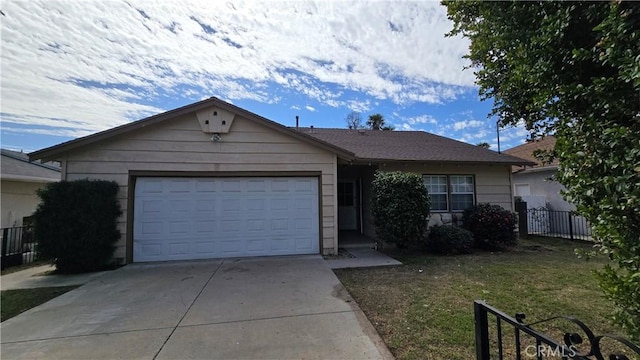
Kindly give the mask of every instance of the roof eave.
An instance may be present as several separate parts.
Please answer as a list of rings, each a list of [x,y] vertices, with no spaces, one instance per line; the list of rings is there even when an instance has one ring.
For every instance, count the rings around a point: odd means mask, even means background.
[[[56,156],[62,153],[103,140],[134,130],[146,127],[173,117],[179,116],[208,107],[215,103],[216,98],[209,98],[202,101],[158,114],[96,133],[72,140],[43,149],[32,152],[28,154],[30,161],[39,159],[43,161],[47,161],[57,159]]]
[[[45,161],[56,160],[60,154],[88,145],[131,131],[142,128],[173,118],[197,111],[212,106],[217,106],[221,108],[238,114],[252,121],[258,121],[270,128],[319,147],[334,153],[339,157],[350,161],[356,158],[354,154],[344,149],[316,138],[288,128],[282,125],[236,106],[225,102],[212,96],[211,98],[139,120],[83,137],[69,141],[43,149],[32,152],[28,154],[30,161],[37,160]]]
[[[469,160],[465,161],[455,160],[432,160],[401,159],[379,158],[364,158],[358,157],[352,162],[363,163],[399,162],[406,163],[410,162],[415,163],[447,163],[456,164],[475,165],[479,164],[490,165],[501,165],[508,166],[521,165],[525,166],[534,165],[536,164],[532,162],[521,161],[517,162],[499,161],[487,161]]]
[[[515,174],[521,174],[532,173],[550,171],[557,171],[558,167],[558,165],[551,165],[547,166],[536,166],[529,168],[525,168],[512,172]]]

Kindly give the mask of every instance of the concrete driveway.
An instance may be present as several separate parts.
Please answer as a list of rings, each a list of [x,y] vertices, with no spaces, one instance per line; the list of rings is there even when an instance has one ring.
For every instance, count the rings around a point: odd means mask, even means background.
[[[1,324],[1,358],[22,359],[215,359],[392,359],[391,354],[362,312],[349,296],[321,256],[296,256],[292,257],[235,259],[130,265],[112,272]]]

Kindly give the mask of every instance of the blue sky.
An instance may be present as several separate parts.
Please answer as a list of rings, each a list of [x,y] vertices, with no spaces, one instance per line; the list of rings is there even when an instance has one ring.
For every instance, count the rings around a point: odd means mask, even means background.
[[[438,2],[328,1],[319,2],[197,1],[7,1],[2,2],[1,31],[1,147],[30,152],[214,96],[288,126],[294,125],[298,114],[302,126],[345,128],[345,116],[352,111],[361,112],[364,121],[370,114],[379,113],[398,130],[423,130],[470,143],[488,142],[497,151],[495,119],[486,118],[492,104],[480,101],[472,70],[463,70],[468,63],[462,57],[469,47],[466,39],[444,37],[451,27],[444,8]],[[500,130],[501,149],[523,144],[527,133],[521,127]]]

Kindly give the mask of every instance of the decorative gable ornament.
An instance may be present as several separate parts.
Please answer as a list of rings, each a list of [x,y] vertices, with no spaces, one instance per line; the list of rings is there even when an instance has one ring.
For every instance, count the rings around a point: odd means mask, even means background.
[[[199,123],[203,132],[209,134],[215,134],[228,133],[236,114],[216,107],[212,107],[196,112]]]

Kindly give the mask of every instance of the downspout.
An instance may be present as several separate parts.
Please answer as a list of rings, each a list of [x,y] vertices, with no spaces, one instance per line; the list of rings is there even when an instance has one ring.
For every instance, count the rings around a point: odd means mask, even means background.
[[[359,208],[360,228],[360,235],[364,235],[363,226],[363,198],[362,181],[362,177],[358,178],[359,198]]]

